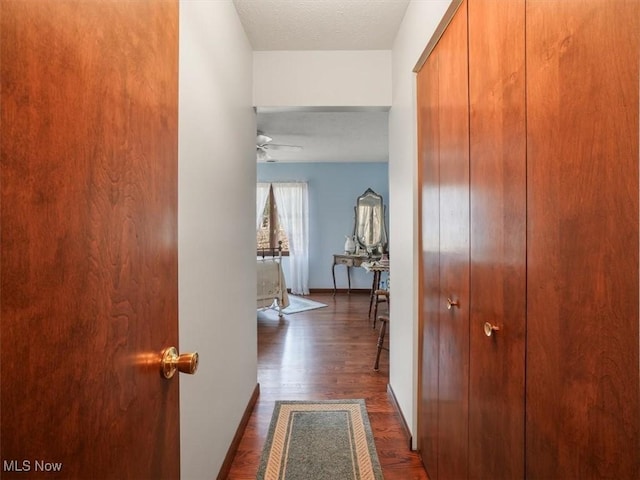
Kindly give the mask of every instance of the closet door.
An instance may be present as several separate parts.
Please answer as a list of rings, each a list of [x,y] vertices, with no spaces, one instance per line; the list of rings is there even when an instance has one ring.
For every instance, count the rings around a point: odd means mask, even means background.
[[[420,203],[422,264],[420,277],[422,297],[421,301],[422,311],[420,315],[420,389],[418,411],[418,438],[419,448],[423,463],[431,479],[437,479],[438,425],[438,377],[439,313],[441,306],[441,300],[439,282],[439,184],[438,67],[438,55],[434,52],[427,60],[417,77],[418,107],[418,126],[419,176],[421,186]]]
[[[439,189],[440,272],[438,390],[438,479],[467,479],[468,435],[469,314],[469,144],[467,30],[467,3],[463,2],[438,44],[439,102],[438,122],[439,126]]]
[[[421,225],[422,265],[421,276],[422,306],[420,332],[420,399],[418,409],[419,446],[424,463],[431,480],[467,478],[468,434],[469,297],[469,159],[467,45],[467,4],[463,2],[418,75],[419,150],[421,191]]]
[[[470,296],[469,479],[515,479],[524,477],[524,399],[526,303],[526,174],[524,0],[497,1],[493,0],[475,0],[469,3],[470,176],[471,233]],[[489,329],[485,334],[485,325],[500,328],[493,331]]]
[[[527,99],[528,230],[526,452],[526,478],[598,478],[639,479],[639,435],[638,268],[638,160],[638,65],[640,38],[640,3],[636,0],[579,1],[575,0],[527,1],[526,21]]]

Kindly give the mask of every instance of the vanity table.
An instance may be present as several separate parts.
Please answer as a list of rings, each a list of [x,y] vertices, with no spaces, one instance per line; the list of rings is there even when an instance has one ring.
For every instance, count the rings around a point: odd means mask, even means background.
[[[347,293],[350,294],[351,286],[351,267],[362,267],[362,263],[372,261],[372,258],[366,255],[346,254],[334,254],[333,257],[332,273],[333,281],[333,295],[335,295],[337,291],[336,284],[335,269],[336,265],[342,265],[346,266],[348,283],[348,289]]]
[[[386,211],[382,196],[369,188],[357,198],[354,209],[355,213],[354,226],[352,235],[355,246],[355,253],[333,254],[332,276],[333,280],[333,295],[337,293],[335,274],[336,265],[346,265],[348,284],[348,294],[351,289],[351,267],[364,267],[380,260],[382,252],[387,252]],[[375,281],[379,282],[380,272],[373,270],[374,276],[374,284],[372,288],[372,293],[377,287]]]

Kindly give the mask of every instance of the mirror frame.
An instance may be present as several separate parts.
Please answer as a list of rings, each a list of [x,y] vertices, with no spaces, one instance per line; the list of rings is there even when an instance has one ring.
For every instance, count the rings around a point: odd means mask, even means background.
[[[353,232],[353,237],[357,245],[368,253],[380,254],[387,251],[387,246],[388,240],[386,226],[386,207],[384,204],[383,197],[368,187],[362,195],[358,196],[354,208],[355,214]],[[370,198],[379,203],[377,207],[378,215],[382,220],[380,227],[380,235],[374,242],[368,245],[364,243],[358,227],[361,223],[360,215],[360,204],[367,200],[371,202]]]

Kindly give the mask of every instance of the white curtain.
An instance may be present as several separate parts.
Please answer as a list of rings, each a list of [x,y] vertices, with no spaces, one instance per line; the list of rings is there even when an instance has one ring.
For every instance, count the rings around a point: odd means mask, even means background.
[[[305,295],[309,294],[309,268],[308,187],[307,183],[299,183],[274,183],[273,188],[279,221],[286,232],[289,242],[289,260],[290,274],[287,280],[287,284],[291,289],[292,293]]]
[[[269,193],[270,183],[257,183],[256,204],[256,232],[259,229],[268,195]]]

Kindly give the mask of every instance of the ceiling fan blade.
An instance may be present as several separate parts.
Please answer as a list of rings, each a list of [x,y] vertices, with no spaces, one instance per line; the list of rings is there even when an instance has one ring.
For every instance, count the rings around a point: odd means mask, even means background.
[[[262,148],[269,150],[294,151],[298,151],[303,150],[302,146],[295,145],[277,144],[268,144],[266,145],[262,145]]]
[[[258,146],[263,146],[267,144],[273,140],[272,138],[259,132],[258,133],[256,137],[256,142]]]
[[[258,130],[256,135],[257,149],[257,157],[258,161],[273,161],[272,157],[268,156],[268,150],[291,151],[299,151],[303,149],[303,147],[298,145],[278,144],[270,143],[273,139],[262,132],[263,131]]]

